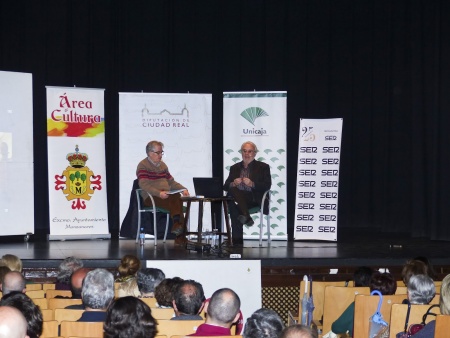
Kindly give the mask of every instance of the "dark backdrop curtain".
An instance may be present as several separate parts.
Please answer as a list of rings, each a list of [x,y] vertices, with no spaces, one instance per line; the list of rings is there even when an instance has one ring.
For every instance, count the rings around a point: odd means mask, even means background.
[[[339,227],[401,233],[450,241],[450,210],[449,147],[450,69],[450,2],[443,0],[231,0],[224,1],[196,0],[73,0],[1,0],[0,5],[0,70],[32,72],[34,96],[35,221],[37,234],[48,234],[48,201],[45,85],[105,88],[106,146],[108,202],[111,234],[117,235],[120,224],[118,212],[118,92],[140,91],[151,92],[200,92],[213,94],[213,175],[222,176],[222,91],[288,90],[288,120],[286,137],[288,144],[288,232],[293,232],[299,118],[344,118],[339,201]],[[152,136],[137,146],[142,148]]]

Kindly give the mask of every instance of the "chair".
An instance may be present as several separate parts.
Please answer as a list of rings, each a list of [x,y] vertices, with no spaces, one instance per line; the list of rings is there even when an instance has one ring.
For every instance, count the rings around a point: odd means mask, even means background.
[[[174,318],[174,310],[171,308],[158,308],[152,307],[151,310],[152,317],[157,320],[164,319],[171,319],[173,316]]]
[[[446,337],[450,331],[450,315],[438,315],[436,318],[435,334],[434,337],[437,338]]]
[[[268,212],[266,216],[267,228],[268,243],[272,242],[271,241],[270,234],[270,202],[271,192],[272,191],[268,190],[264,192],[260,207],[258,206],[249,209],[249,214],[254,214],[259,212],[260,216],[260,223],[259,246],[262,246],[262,239],[264,228],[264,206],[266,199],[268,202]]]
[[[53,320],[51,321],[44,321],[43,324],[43,328],[41,338],[54,337],[55,337],[59,336],[58,331],[59,327],[59,323],[57,321]]]
[[[56,284],[52,283],[43,283],[42,286],[42,290],[47,291],[45,290],[52,289],[54,290],[56,288]]]
[[[198,326],[205,322],[202,320],[157,320],[157,329],[159,334],[166,335],[170,337],[174,335],[188,335],[196,332]]]
[[[30,291],[42,290],[42,284],[38,283],[34,284],[26,284],[26,290],[27,292]]]
[[[70,298],[72,297],[72,291],[68,290],[62,290],[48,289],[46,292],[45,296],[47,299],[54,298],[57,296],[65,297]]]
[[[60,331],[61,331],[60,335],[67,338],[70,337],[80,337],[99,338],[103,338],[103,322],[86,322],[66,321],[62,321],[60,325]]]
[[[315,308],[314,311],[314,316],[313,321],[320,327],[321,327],[320,323],[322,319],[324,308],[324,300],[325,290],[326,286],[340,286],[345,287],[346,283],[345,281],[313,281],[313,295]],[[299,314],[303,313],[302,312],[302,299],[304,291],[305,285],[303,279],[300,283],[299,302]]]
[[[156,298],[149,298],[143,297],[145,298],[138,298],[145,303],[151,308],[156,308],[157,304]]]
[[[157,221],[156,216],[157,212],[160,212],[166,214],[166,225],[164,238],[163,243],[165,243],[167,235],[169,223],[170,213],[168,210],[161,208],[155,206],[155,202],[153,196],[150,194],[147,195],[151,198],[152,206],[150,207],[144,206],[141,195],[142,189],[136,189],[136,194],[138,210],[138,222],[136,238],[136,243],[138,243],[141,230],[141,213],[148,212],[153,213],[154,235],[154,245],[157,246]]]
[[[32,300],[35,305],[39,306],[41,310],[49,309],[48,308],[48,300],[45,298],[33,298]]]
[[[355,287],[333,286],[325,286],[324,298],[323,321],[323,328],[322,332],[329,332],[331,329],[332,323],[340,317],[341,315],[354,300],[356,295],[361,294],[370,295],[370,287]],[[313,292],[315,287],[315,284],[313,284]]]
[[[369,331],[369,318],[376,312],[379,301],[379,296],[361,295],[357,295],[355,298],[354,328],[353,333],[353,337],[366,337]],[[391,308],[392,304],[401,304],[404,299],[405,299],[405,295],[383,295],[383,299],[381,307],[380,312],[383,318],[386,322],[390,322]]]
[[[60,309],[64,309],[66,307],[70,305],[82,304],[82,300],[80,299],[73,299],[55,298],[52,298],[48,299],[48,308],[54,310],[58,308]]]
[[[84,310],[69,309],[62,309],[56,308],[58,309],[54,309],[54,320],[56,320],[59,324],[63,321],[76,321],[81,318],[82,314],[83,314]]]
[[[31,298],[45,298],[45,292],[42,290],[34,290],[32,291],[26,291],[26,295]]]
[[[404,327],[408,306],[407,304],[392,304],[391,310],[390,321],[390,338],[395,338],[397,333],[404,331]],[[427,312],[431,305],[427,304],[426,305],[422,305],[412,304],[409,317],[408,325],[421,323],[423,315]],[[435,319],[435,316],[427,316],[426,323],[427,323]],[[432,310],[433,313],[440,314],[440,310],[438,306]]]
[[[43,317],[43,321],[50,321],[54,320],[54,314],[53,310],[47,309],[41,309],[42,317]]]

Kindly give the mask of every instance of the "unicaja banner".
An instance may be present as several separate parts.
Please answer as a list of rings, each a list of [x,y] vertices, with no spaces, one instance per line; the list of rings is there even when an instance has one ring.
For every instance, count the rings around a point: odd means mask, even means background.
[[[119,141],[120,201],[120,218],[122,223],[130,203],[130,195],[133,182],[136,178],[136,169],[139,162],[147,156],[145,149],[148,142],[155,140],[164,143],[164,155],[162,159],[168,166],[170,172],[177,182],[188,188],[191,195],[195,195],[193,184],[193,177],[212,177],[212,134],[211,130],[212,94],[132,93],[119,93],[119,127],[120,137]],[[197,228],[197,207],[194,202],[191,209],[190,223],[192,231]],[[204,222],[204,229],[207,229],[210,222]],[[210,219],[205,212],[204,220]]]
[[[339,179],[339,168],[341,149],[342,126],[343,122],[342,118],[334,119],[301,119],[300,124],[297,180],[294,236],[295,240],[318,240],[337,241],[337,234],[338,197]]]
[[[259,151],[254,159],[264,162],[270,166],[272,180],[270,210],[270,223],[271,239],[278,240],[287,240],[286,211],[286,106],[287,92],[225,92],[223,100],[223,119],[224,151],[223,155],[224,167],[224,181],[228,176],[230,168],[233,164],[241,161],[240,146],[246,141],[250,141],[256,144]],[[252,214],[255,223],[252,227],[244,226],[244,239],[259,239],[259,214]],[[267,232],[265,228],[263,239],[267,237]],[[264,227],[267,221],[264,220]]]
[[[106,187],[104,104],[104,89],[98,89],[52,87],[47,87],[47,124],[48,146],[49,197],[50,231],[49,239],[109,238]]]

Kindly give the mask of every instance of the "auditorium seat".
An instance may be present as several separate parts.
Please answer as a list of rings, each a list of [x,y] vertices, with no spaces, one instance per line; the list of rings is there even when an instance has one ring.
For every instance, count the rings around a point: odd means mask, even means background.
[[[85,310],[67,309],[60,309],[58,308],[54,310],[54,320],[55,320],[59,323],[60,323],[65,320],[66,321],[77,321],[82,315],[84,311]]]
[[[62,321],[60,325],[60,331],[61,331],[60,335],[67,338],[71,337],[94,338],[103,338],[103,322],[86,322],[66,321]]]
[[[57,308],[63,309],[69,305],[82,304],[82,300],[80,299],[73,299],[55,298],[52,298],[48,299],[48,308],[53,310]]]
[[[405,322],[408,306],[407,304],[392,304],[391,310],[390,321],[390,338],[396,338],[396,334],[404,331]],[[428,304],[424,305],[412,304],[409,317],[408,325],[421,323],[423,315],[427,312],[431,305]],[[427,323],[435,319],[437,317],[431,316],[427,316],[426,323]],[[440,314],[440,309],[437,307],[432,309],[432,313]]]
[[[48,300],[45,298],[32,298],[33,303],[38,306],[39,306],[41,310],[49,309],[48,308]]]
[[[51,321],[55,319],[54,316],[54,311],[49,309],[41,309],[43,320],[44,321]]]
[[[160,308],[152,307],[151,310],[152,317],[157,320],[162,319],[171,319],[173,316],[174,318],[174,310],[171,308]]]
[[[138,298],[141,300],[145,303],[150,307],[152,308],[156,308],[156,302],[157,304],[156,298],[152,298],[154,297],[150,298]]]
[[[45,295],[47,299],[54,298],[57,296],[69,298],[73,297],[72,296],[72,292],[69,290],[59,290],[49,289],[51,290],[47,290]]]
[[[188,335],[196,332],[198,326],[205,322],[202,320],[157,320],[157,327],[158,333],[165,335],[169,337],[176,335]]]
[[[44,321],[43,324],[43,329],[41,337],[40,335],[41,338],[56,337],[58,336],[58,332],[59,324],[57,321],[53,320],[54,321]]]
[[[26,294],[28,296],[31,298],[45,298],[45,292],[42,290],[34,290],[30,291],[27,291]]]
[[[27,292],[30,291],[42,290],[42,284],[38,283],[35,283],[31,284],[26,284],[26,290]]]
[[[436,318],[436,322],[435,333],[434,337],[437,338],[447,337],[450,331],[450,315],[438,315]]]

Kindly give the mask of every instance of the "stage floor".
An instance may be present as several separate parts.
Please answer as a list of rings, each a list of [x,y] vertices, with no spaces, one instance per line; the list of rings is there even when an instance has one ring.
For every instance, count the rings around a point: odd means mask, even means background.
[[[256,240],[246,240],[242,248],[225,248],[202,253],[187,250],[181,246],[175,246],[173,240],[168,240],[164,244],[161,239],[155,248],[153,240],[147,239],[145,245],[141,246],[131,239],[91,240],[49,241],[32,239],[28,242],[20,241],[0,241],[0,256],[6,254],[15,254],[24,261],[24,267],[35,268],[39,267],[56,268],[61,260],[69,256],[74,256],[84,260],[87,266],[98,267],[116,267],[120,258],[127,254],[137,255],[142,260],[219,260],[230,259],[230,254],[241,254],[241,259],[250,260],[261,260],[262,267],[284,267],[345,266],[352,267],[364,265],[375,266],[384,266],[403,265],[405,261],[417,256],[427,256],[434,265],[450,265],[450,243],[442,241],[432,241],[421,238],[410,238],[396,234],[389,234],[349,231],[343,233],[337,242],[307,241],[272,241],[271,245],[264,241],[262,248]]]

